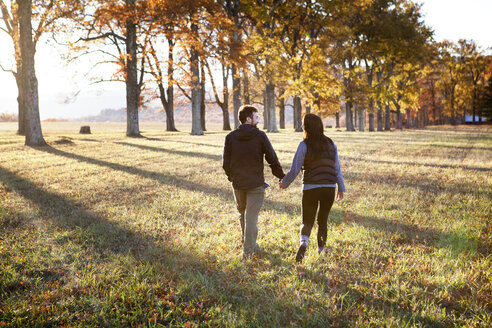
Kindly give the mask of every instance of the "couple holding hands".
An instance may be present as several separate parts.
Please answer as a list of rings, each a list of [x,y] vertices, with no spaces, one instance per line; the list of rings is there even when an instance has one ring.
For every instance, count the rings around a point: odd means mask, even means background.
[[[243,246],[243,257],[248,258],[260,249],[256,242],[258,233],[257,221],[259,212],[263,203],[266,185],[263,170],[264,166],[263,157],[268,163],[274,176],[280,179],[279,184],[280,189],[286,189],[303,169],[302,224],[300,235],[300,244],[295,258],[296,262],[301,262],[306,252],[311,231],[317,216],[318,228],[317,242],[320,255],[325,249],[327,234],[327,224],[328,216],[335,198],[335,191],[338,184],[337,200],[343,199],[345,188],[336,146],[332,140],[323,134],[323,122],[319,116],[312,114],[306,114],[303,119],[304,136],[297,149],[289,172],[284,174],[275,152],[266,134],[256,127],[259,121],[258,111],[254,106],[246,105],[241,107],[239,114],[240,126],[226,136],[223,154],[223,168],[228,178],[232,183],[235,200],[240,216]]]

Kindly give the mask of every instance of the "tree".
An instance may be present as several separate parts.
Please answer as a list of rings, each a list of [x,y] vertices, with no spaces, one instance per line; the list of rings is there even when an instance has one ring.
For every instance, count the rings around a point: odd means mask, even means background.
[[[344,94],[346,109],[347,130],[355,130],[352,118],[352,111],[354,106],[359,113],[359,117],[364,118],[364,108],[369,105],[370,115],[370,130],[374,130],[373,123],[374,102],[377,106],[378,131],[382,131],[383,105],[386,109],[385,129],[389,130],[389,107],[387,103],[390,99],[391,88],[387,81],[393,73],[395,64],[419,61],[424,53],[426,43],[431,33],[421,22],[420,8],[411,1],[403,0],[375,0],[362,2],[358,1],[346,2],[339,5],[335,16],[341,23],[334,36],[337,45],[333,54],[333,59],[343,76],[345,85]],[[369,98],[357,94],[361,92],[369,94]],[[357,104],[354,99],[366,102],[365,104]]]
[[[184,11],[183,20],[184,24],[180,25],[180,35],[178,44],[183,54],[182,58],[188,58],[189,69],[181,69],[183,75],[183,79],[187,80],[190,92],[189,92],[178,83],[177,85],[183,93],[192,103],[192,130],[191,134],[198,135],[203,134],[204,129],[205,83],[206,76],[205,71],[206,66],[209,65],[208,58],[220,58],[225,65],[231,59],[225,54],[230,48],[230,39],[227,40],[228,32],[231,28],[231,23],[224,13],[222,8],[218,3],[208,0],[202,0],[200,1],[186,1],[179,4]],[[183,67],[184,64],[182,60],[179,64]],[[227,85],[227,79],[223,82]]]
[[[149,40],[150,50],[147,55],[147,60],[151,75],[153,76],[158,88],[160,100],[166,113],[166,131],[177,131],[174,120],[174,68],[173,60],[174,38],[169,34],[167,38],[168,42],[168,58],[167,63],[168,67],[167,74],[167,90],[164,85],[165,79],[157,53],[152,41]]]
[[[216,85],[214,76],[211,68],[209,63],[207,59],[204,59],[204,64],[206,65],[216,101],[222,111],[223,117],[223,130],[228,131],[226,130],[231,130],[229,115],[229,89],[227,83],[229,79],[230,69],[222,60],[220,64],[222,73],[222,100],[220,99]]]
[[[456,124],[456,106],[457,88],[460,77],[460,71],[455,54],[456,48],[451,42],[446,41],[439,44],[439,63],[441,68],[440,75],[440,79],[438,83],[438,87],[443,96],[443,101],[442,103],[445,114],[450,115],[452,124]]]
[[[230,38],[232,41],[230,45],[231,70],[233,82],[232,86],[233,88],[233,105],[234,125],[236,129],[240,123],[238,117],[239,109],[241,105],[241,93],[240,72],[239,68],[242,63],[242,59],[240,53],[242,46],[241,33],[242,27],[242,23],[240,19],[240,14],[241,0],[224,0],[226,1],[221,1],[228,16],[232,21],[234,25],[230,30],[232,34]]]
[[[272,1],[266,0],[254,2],[248,4],[243,11],[251,23],[251,33],[247,41],[247,45],[248,57],[263,80],[264,88],[264,113],[263,118],[268,132],[278,132],[276,117],[275,94],[275,84],[278,80],[278,64],[281,59],[280,38],[279,11],[284,9],[286,2],[276,0]]]
[[[19,19],[18,5],[12,2],[11,11],[9,11],[4,1],[0,0],[0,6],[2,13],[2,18],[5,25],[5,29],[1,29],[4,31],[11,37],[14,47],[16,70],[1,68],[5,71],[11,72],[15,78],[18,90],[18,95],[17,99],[18,105],[18,134],[25,135],[25,115],[26,111],[24,101],[26,94],[26,86],[22,83],[26,80],[22,78],[22,69],[21,48],[20,44]]]
[[[20,31],[21,18],[20,11],[20,7],[27,11],[27,4],[30,8],[29,23],[26,17],[22,17],[24,25],[31,25],[31,30],[24,35],[26,40],[30,37],[31,41],[29,45],[23,44],[29,48],[24,48],[27,52],[32,52],[34,58],[37,44],[41,37],[47,32],[52,32],[56,29],[55,25],[56,21],[62,18],[70,17],[80,6],[80,2],[75,0],[68,3],[50,0],[41,0],[29,1],[29,4],[23,3],[26,1],[11,1],[10,6],[3,0],[0,0],[0,8],[5,28],[0,28],[11,37],[14,48],[14,56],[16,69],[3,69],[12,73],[16,81],[18,92],[18,134],[25,135],[27,126],[37,125],[35,122],[27,122],[28,112],[26,103],[29,92],[31,96],[38,91],[28,90],[28,87],[37,88],[37,81],[27,84],[28,79],[25,74],[31,74],[32,78],[36,77],[34,70],[28,73],[23,72],[24,67]],[[33,98],[36,103],[37,96]],[[39,108],[39,104],[33,105]],[[34,117],[29,113],[29,117]]]
[[[127,131],[126,135],[132,137],[140,137],[138,114],[140,93],[141,89],[141,84],[138,80],[137,57],[137,30],[135,4],[135,0],[126,0],[125,3],[126,4],[125,9],[131,14],[126,17],[126,31],[125,35],[126,55],[126,60],[125,71],[126,77],[125,81],[126,85],[127,115]]]
[[[115,64],[118,68],[112,78],[102,77],[95,82],[120,81],[125,83],[127,109],[127,124],[126,135],[130,137],[140,137],[138,112],[142,104],[142,92],[144,85],[145,61],[148,43],[144,40],[149,36],[142,27],[142,21],[146,16],[148,1],[126,0],[111,1],[97,0],[84,0],[81,10],[71,18],[71,24],[75,23],[75,30],[78,40],[69,42],[73,50],[84,55],[97,52],[105,56],[98,64]],[[94,46],[95,50],[89,51],[90,46]],[[84,45],[80,46],[80,41],[85,41]]]
[[[207,22],[207,26],[204,27],[207,33],[203,33],[202,43],[202,47],[206,48],[206,55],[202,55],[202,69],[207,68],[208,76],[212,86],[215,101],[222,111],[223,121],[223,130],[231,130],[229,114],[229,89],[228,84],[231,73],[240,74],[236,67],[239,66],[241,56],[237,54],[239,45],[234,36],[234,32],[237,26],[229,14],[223,18],[216,18],[223,12],[224,8],[218,6],[213,8],[217,14]],[[219,66],[222,78],[222,87],[221,85],[222,100],[220,99],[213,67]],[[233,103],[234,111],[238,112],[237,98],[235,107],[234,103],[234,97],[240,97],[240,89],[234,95],[234,87],[238,88],[238,78],[233,78]],[[202,82],[204,81],[205,74],[203,74]]]
[[[397,119],[396,128],[402,130],[403,128],[403,124],[401,108],[404,107],[407,112],[416,105],[418,98],[418,82],[420,81],[422,73],[422,68],[418,65],[408,64],[397,65],[395,69],[395,74],[391,77],[390,82],[392,85],[392,101],[397,113]]]
[[[475,124],[477,114],[481,118],[480,95],[485,87],[483,78],[486,73],[488,62],[490,58],[484,55],[483,51],[479,49],[475,42],[462,39],[458,41],[458,56],[461,67],[461,74],[462,78],[460,82],[459,88],[462,94],[464,101],[463,107],[466,108],[470,107],[472,110],[472,120]]]
[[[20,47],[20,52],[22,65],[21,74],[21,84],[26,87],[23,102],[25,109],[25,144],[29,146],[42,146],[46,144],[42,134],[39,112],[38,85],[36,76],[34,63],[35,47],[32,36],[32,26],[31,22],[32,8],[32,0],[25,0],[17,2],[18,8]]]

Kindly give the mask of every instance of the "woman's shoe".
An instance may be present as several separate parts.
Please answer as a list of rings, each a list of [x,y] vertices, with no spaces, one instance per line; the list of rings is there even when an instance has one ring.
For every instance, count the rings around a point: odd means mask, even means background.
[[[306,246],[301,244],[296,254],[295,262],[301,262],[304,257],[306,250]]]

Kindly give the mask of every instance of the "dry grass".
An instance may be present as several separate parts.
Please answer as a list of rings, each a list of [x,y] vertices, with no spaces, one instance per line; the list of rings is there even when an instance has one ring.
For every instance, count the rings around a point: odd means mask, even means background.
[[[487,327],[491,325],[491,285],[492,136],[490,128],[452,128],[380,133],[354,133],[326,131],[338,146],[347,188],[346,200],[335,205],[330,216],[328,252],[320,258],[311,242],[303,265],[296,265],[293,260],[297,244],[300,215],[301,184],[298,179],[286,192],[270,187],[260,218],[260,244],[267,252],[253,261],[244,263],[241,257],[240,231],[230,187],[221,169],[221,154],[225,132],[207,132],[205,136],[195,137],[183,132],[165,133],[161,124],[142,124],[143,139],[124,138],[124,124],[91,124],[92,135],[76,134],[81,123],[47,123],[42,125],[49,147],[30,148],[23,145],[23,138],[15,135],[16,123],[0,123],[0,325],[15,326],[317,326],[382,326]],[[284,167],[288,168],[302,134],[284,132],[268,135]],[[276,181],[267,170],[267,182],[274,186]]]

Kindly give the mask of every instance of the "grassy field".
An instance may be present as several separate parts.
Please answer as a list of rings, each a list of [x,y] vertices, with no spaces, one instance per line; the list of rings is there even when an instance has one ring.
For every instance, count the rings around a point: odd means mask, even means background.
[[[252,261],[242,262],[240,230],[230,186],[221,168],[221,155],[225,132],[213,131],[199,137],[189,135],[189,126],[178,127],[185,132],[165,133],[162,124],[142,124],[143,139],[124,138],[125,124],[92,124],[93,135],[78,135],[79,123],[42,124],[49,147],[26,148],[23,138],[15,135],[16,124],[0,122],[0,326],[83,326],[288,327],[488,327],[492,325],[491,237],[492,197],[492,128],[483,127],[478,129],[453,127],[385,133],[350,133],[330,129],[326,132],[337,144],[347,189],[346,198],[334,206],[329,219],[327,252],[320,257],[312,241],[302,266],[294,263],[300,224],[301,182],[299,178],[285,191],[279,190],[271,173],[266,169],[267,181],[270,185],[259,221],[259,243],[266,252]],[[283,131],[269,136],[284,168],[288,167],[302,134]]]

